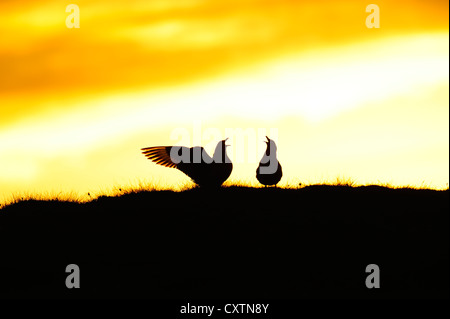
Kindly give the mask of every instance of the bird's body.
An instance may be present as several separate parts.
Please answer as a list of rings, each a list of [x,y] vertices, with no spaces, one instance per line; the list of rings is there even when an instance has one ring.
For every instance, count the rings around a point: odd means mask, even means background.
[[[276,171],[272,174],[262,174],[261,171],[261,167],[263,166],[260,162],[260,164],[257,170],[257,174],[256,176],[259,182],[264,185],[266,186],[270,186],[275,185],[281,180],[282,174],[282,168],[280,163],[278,161]]]
[[[275,142],[266,137],[268,141],[267,142],[267,147],[266,151],[263,156],[256,171],[256,177],[258,181],[262,184],[266,186],[270,186],[275,185],[281,180],[282,176],[282,168],[277,158],[276,151],[276,147]]]
[[[142,149],[143,153],[147,158],[160,165],[168,167],[177,168],[191,178],[193,182],[202,187],[220,187],[226,179],[230,176],[233,166],[226,153],[226,149],[225,140],[219,142],[215,150],[213,157],[209,156],[203,147],[192,147],[192,148],[176,146],[170,146],[150,147]]]

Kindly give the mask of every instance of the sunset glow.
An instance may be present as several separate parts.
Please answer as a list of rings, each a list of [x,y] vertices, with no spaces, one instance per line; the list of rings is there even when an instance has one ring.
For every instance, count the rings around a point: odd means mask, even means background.
[[[190,181],[181,172],[152,164],[140,152],[141,147],[180,144],[188,146],[202,145],[211,153],[219,138],[230,137],[230,157],[235,164],[230,180],[256,185],[255,171],[265,145],[258,132],[274,133],[284,174],[280,185],[295,185],[334,181],[337,177],[350,178],[358,184],[384,184],[448,189],[449,166],[449,62],[448,3],[441,1],[379,1],[381,24],[380,29],[368,29],[365,24],[367,3],[359,1],[228,1],[185,0],[163,1],[77,1],[80,11],[80,29],[67,29],[65,8],[71,1],[30,1],[1,3],[0,35],[0,204],[17,194],[74,192],[84,199],[87,193],[99,194],[118,186],[135,185],[140,182],[176,189]],[[182,141],[175,132],[189,132]],[[219,131],[221,136],[207,134]]]

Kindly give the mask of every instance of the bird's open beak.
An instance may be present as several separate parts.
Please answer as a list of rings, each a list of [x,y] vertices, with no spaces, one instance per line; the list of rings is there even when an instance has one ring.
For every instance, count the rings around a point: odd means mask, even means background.
[[[264,142],[268,144],[270,141],[270,139],[266,136],[267,141]]]
[[[230,138],[227,138],[223,141],[225,142]],[[225,144],[226,148],[227,147],[231,145]]]

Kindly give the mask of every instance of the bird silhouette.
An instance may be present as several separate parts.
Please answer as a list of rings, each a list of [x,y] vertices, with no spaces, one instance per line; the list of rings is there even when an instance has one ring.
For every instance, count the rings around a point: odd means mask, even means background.
[[[225,180],[229,177],[233,169],[233,165],[226,152],[226,142],[228,138],[219,142],[216,147],[212,159],[203,147],[194,147],[190,148],[181,146],[164,146],[141,148],[142,152],[147,158],[160,165],[177,169],[181,171],[191,178],[194,183],[201,187],[218,187],[222,185]]]
[[[266,186],[275,185],[279,182],[282,176],[282,168],[277,158],[277,147],[274,141],[270,139],[266,135],[267,141],[264,142],[268,144],[265,152],[262,158],[256,171],[256,177],[260,183]]]

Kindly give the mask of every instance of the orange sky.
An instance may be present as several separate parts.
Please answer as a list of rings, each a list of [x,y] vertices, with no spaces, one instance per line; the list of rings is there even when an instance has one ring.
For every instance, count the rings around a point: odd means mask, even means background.
[[[189,181],[182,173],[152,164],[139,153],[140,147],[176,143],[170,137],[175,129],[184,128],[192,133],[194,121],[200,121],[204,130],[215,128],[225,136],[226,129],[240,128],[253,130],[276,128],[279,154],[285,173],[282,183],[309,183],[333,180],[338,176],[350,177],[359,183],[391,183],[395,185],[427,185],[438,188],[448,187],[448,89],[448,1],[379,1],[381,29],[368,29],[365,25],[367,3],[360,1],[157,0],[153,1],[51,1],[1,2],[0,5],[0,175],[0,201],[17,192],[101,192],[114,186],[146,181],[173,186]],[[237,162],[232,178],[254,183],[254,173],[264,142],[250,147],[253,153]],[[71,3],[80,5],[81,29],[67,29],[65,7]],[[206,139],[199,141],[210,150],[215,141]],[[230,153],[240,157],[236,143]]]

